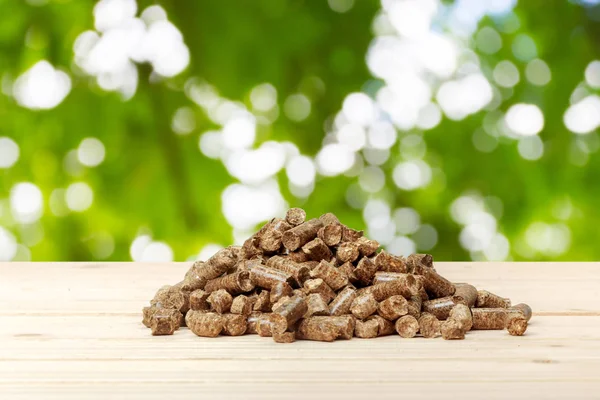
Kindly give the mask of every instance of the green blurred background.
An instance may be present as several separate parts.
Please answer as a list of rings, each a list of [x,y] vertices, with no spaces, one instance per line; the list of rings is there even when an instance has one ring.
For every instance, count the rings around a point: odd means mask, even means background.
[[[442,2],[431,0],[271,0],[210,1],[76,0],[0,0],[0,79],[0,260],[118,260],[161,261],[205,258],[222,246],[241,242],[262,222],[284,213],[287,206],[302,206],[312,218],[329,211],[397,253],[430,252],[439,260],[599,260],[600,140],[597,133],[600,121],[600,6],[597,1],[481,0]]]

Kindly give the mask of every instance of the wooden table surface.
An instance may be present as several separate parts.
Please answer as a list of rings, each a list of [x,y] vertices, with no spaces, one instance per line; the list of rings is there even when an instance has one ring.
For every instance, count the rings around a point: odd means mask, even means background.
[[[295,398],[322,399],[334,398],[409,399],[420,398],[493,399],[548,398],[565,399],[600,398],[600,263],[440,263],[435,264],[440,273],[453,281],[470,283],[532,306],[535,313],[525,337],[511,337],[504,331],[471,331],[463,341],[445,341],[441,339],[403,339],[398,336],[327,343],[301,341],[291,344],[276,344],[270,339],[252,335],[239,337],[199,338],[184,328],[167,337],[153,337],[141,323],[141,309],[162,284],[178,282],[188,268],[188,263],[152,264],[130,263],[0,263],[0,399],[104,399],[108,398],[180,399],[191,398],[269,399]]]

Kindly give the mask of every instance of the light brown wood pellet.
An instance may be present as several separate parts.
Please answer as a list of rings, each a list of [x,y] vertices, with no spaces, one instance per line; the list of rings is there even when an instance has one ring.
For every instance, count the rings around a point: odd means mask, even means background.
[[[471,331],[473,324],[473,320],[472,313],[469,307],[463,304],[456,304],[452,309],[449,314],[449,319],[453,319],[459,323],[462,330],[467,331]]]
[[[287,301],[275,310],[273,312],[270,317],[273,324],[272,328],[273,332],[282,333],[289,329],[292,325],[302,318],[308,309],[305,298],[300,296],[294,296]]]
[[[244,295],[239,295],[233,299],[230,311],[233,314],[238,314],[246,316],[246,317],[251,314],[253,307],[253,301],[248,297]]]
[[[356,297],[356,288],[349,286],[347,286],[339,292],[333,301],[329,305],[331,315],[342,315],[350,313],[350,310],[352,303]]]
[[[310,271],[311,278],[319,278],[323,280],[332,290],[337,291],[346,286],[349,282],[348,277],[342,272],[338,268],[334,267],[331,263],[323,259],[315,268]]]
[[[223,330],[225,322],[222,315],[216,313],[191,310],[186,314],[186,324],[190,330],[198,336],[209,337],[217,337]]]
[[[444,340],[448,340],[465,339],[465,332],[462,328],[461,324],[456,320],[451,318],[446,320],[441,323],[441,334]]]
[[[350,310],[353,315],[357,318],[362,320],[366,318],[376,312],[378,307],[378,303],[374,297],[371,293],[366,293],[356,297],[351,306]]]
[[[478,290],[478,296],[476,302],[476,307],[481,308],[508,308],[512,305],[510,299],[504,298],[488,291],[484,290]]]
[[[435,316],[429,313],[423,312],[418,320],[419,326],[419,330],[422,336],[426,338],[433,338],[440,334],[441,323]]]
[[[285,219],[289,224],[293,226],[297,226],[301,224],[305,221],[306,217],[306,213],[303,209],[299,208],[290,208],[287,212],[285,218]]]
[[[367,320],[373,320],[377,321],[378,325],[378,329],[377,336],[386,336],[395,333],[395,327],[394,323],[378,315],[373,315],[369,317],[368,316]]]
[[[374,338],[378,336],[379,329],[379,325],[378,320],[373,319],[363,321],[361,320],[356,320],[355,330],[354,335],[360,338]]]
[[[434,315],[437,319],[441,320],[445,320],[449,317],[450,311],[455,307],[456,303],[453,296],[448,296],[446,297],[439,298],[432,300],[424,301],[422,304],[422,308],[423,312],[426,312]]]
[[[231,295],[225,289],[221,289],[211,293],[208,297],[207,301],[210,306],[211,310],[212,310],[220,314],[223,314],[230,311],[230,308],[232,304],[233,299]]]
[[[457,304],[463,304],[469,307],[474,307],[476,303],[478,296],[478,292],[476,288],[472,285],[464,283],[455,283],[455,292],[453,296],[454,302]]]
[[[513,315],[508,317],[508,320],[506,324],[506,328],[510,335],[515,336],[522,336],[525,332],[527,330],[528,324],[526,317],[521,315]]]
[[[418,319],[411,315],[401,316],[396,322],[395,327],[396,332],[402,337],[405,338],[412,338],[416,336],[419,330],[419,324]]]
[[[277,343],[291,343],[297,340],[314,340],[328,342],[355,337],[372,338],[396,333],[403,338],[412,338],[419,334],[425,338],[462,339],[473,330],[489,329],[506,331],[513,336],[524,335],[532,315],[531,307],[522,303],[511,307],[511,300],[466,283],[452,283],[435,268],[432,255],[413,254],[405,258],[381,250],[378,242],[365,236],[363,231],[344,226],[332,212],[307,220],[305,211],[294,207],[285,214],[270,220],[240,246],[230,246],[220,250],[207,260],[194,262],[179,283],[162,286],[143,310],[142,323],[155,335],[171,335],[182,325],[201,337],[215,337],[221,335],[237,336],[248,334],[270,337]]]
[[[473,308],[472,311],[473,324],[472,329],[479,330],[500,330],[505,329],[508,315],[506,308]]]
[[[303,317],[304,318],[308,318],[312,316],[328,315],[330,314],[330,310],[327,304],[323,299],[321,295],[315,293],[309,294],[306,298],[307,310]]]
[[[390,297],[383,301],[379,303],[377,313],[382,317],[390,321],[394,321],[404,315],[408,314],[408,301],[402,296],[396,295]]]

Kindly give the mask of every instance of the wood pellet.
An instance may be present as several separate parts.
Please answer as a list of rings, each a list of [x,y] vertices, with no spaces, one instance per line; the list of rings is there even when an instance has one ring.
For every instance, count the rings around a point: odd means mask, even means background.
[[[479,330],[504,330],[511,336],[525,335],[533,314],[531,308],[524,302],[513,306],[510,299],[467,283],[451,282],[435,269],[433,257],[427,254],[413,254],[405,258],[380,249],[379,243],[364,236],[363,232],[343,225],[333,213],[307,220],[305,210],[293,207],[285,215],[268,222],[240,246],[230,246],[219,251],[207,260],[194,262],[180,283],[161,287],[142,311],[142,323],[151,330],[152,335],[178,335],[182,327],[201,337],[255,335],[272,338],[275,343],[292,343],[298,340],[325,341],[348,340],[354,337],[368,339],[392,335],[399,339],[440,337],[447,340],[461,340]]]

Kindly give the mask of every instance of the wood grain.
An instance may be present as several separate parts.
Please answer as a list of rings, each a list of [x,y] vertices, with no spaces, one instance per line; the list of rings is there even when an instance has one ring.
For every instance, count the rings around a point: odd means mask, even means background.
[[[275,344],[268,338],[250,336],[209,339],[199,338],[182,328],[173,337],[152,337],[140,322],[140,309],[162,284],[177,282],[188,268],[188,263],[154,264],[118,263],[0,263],[0,399],[96,399],[107,398],[181,399],[202,397],[239,399],[326,398],[442,398],[451,394],[461,399],[482,398],[600,398],[600,263],[437,263],[436,268],[451,280],[470,283],[532,306],[535,314],[525,337],[512,337],[503,331],[470,332],[465,341],[445,341],[441,339],[403,339],[396,336],[367,340],[356,339],[331,343],[300,341],[293,344]]]

